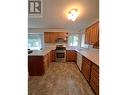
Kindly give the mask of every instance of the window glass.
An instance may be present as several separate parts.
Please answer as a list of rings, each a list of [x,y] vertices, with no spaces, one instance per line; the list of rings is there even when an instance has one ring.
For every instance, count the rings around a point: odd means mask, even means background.
[[[31,50],[40,50],[42,47],[42,35],[40,34],[28,34],[28,48]]]
[[[69,46],[78,46],[78,35],[74,34],[76,35],[70,35],[68,39]]]

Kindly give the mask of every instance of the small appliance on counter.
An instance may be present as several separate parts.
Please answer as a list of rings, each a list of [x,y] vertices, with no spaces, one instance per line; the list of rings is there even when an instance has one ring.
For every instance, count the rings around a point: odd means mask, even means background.
[[[32,53],[33,51],[29,49],[28,50],[28,54]]]

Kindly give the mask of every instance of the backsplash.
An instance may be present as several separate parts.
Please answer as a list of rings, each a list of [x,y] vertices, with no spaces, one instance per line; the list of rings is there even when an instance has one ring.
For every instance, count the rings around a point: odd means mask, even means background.
[[[62,46],[67,47],[67,43],[57,44],[59,43],[45,43],[45,47],[56,47],[56,45],[64,45]]]

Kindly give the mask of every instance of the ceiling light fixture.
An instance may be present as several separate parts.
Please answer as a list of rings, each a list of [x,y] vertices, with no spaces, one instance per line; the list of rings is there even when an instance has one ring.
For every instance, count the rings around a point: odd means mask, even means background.
[[[77,9],[71,9],[68,13],[68,19],[74,21],[75,21],[79,14]]]

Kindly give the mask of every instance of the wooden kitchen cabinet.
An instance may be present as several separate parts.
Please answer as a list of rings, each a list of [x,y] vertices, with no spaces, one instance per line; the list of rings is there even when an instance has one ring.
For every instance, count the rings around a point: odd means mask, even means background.
[[[69,62],[76,62],[77,60],[77,52],[74,50],[66,50],[66,61]]]
[[[42,56],[28,56],[28,68],[29,76],[40,76],[44,74],[47,70],[51,63],[51,52],[47,53],[46,55]]]
[[[68,35],[68,33],[66,32],[44,32],[44,42],[47,43],[56,43],[57,38],[63,38],[66,42]]]
[[[50,38],[49,43],[56,43],[57,37],[57,33],[55,32],[50,32],[49,34]]]
[[[52,50],[51,52],[50,59],[51,57],[51,62],[55,62],[56,60],[56,50]]]
[[[84,76],[87,80],[89,83],[90,78],[91,66],[91,61],[90,61],[86,58],[83,56],[82,61],[82,67],[81,72],[82,72]]]
[[[99,95],[99,66],[98,66],[94,63],[87,59],[86,57],[82,56],[82,67],[81,71],[85,78],[86,79],[93,90],[95,94],[95,95]]]
[[[95,23],[87,28],[86,27],[85,36],[85,43],[88,44],[92,45],[98,41],[99,39],[99,21]]]
[[[90,84],[96,95],[99,95],[99,67],[93,63],[91,69],[91,75],[90,80]]]
[[[97,42],[93,44],[93,48],[99,49],[99,39]]]
[[[41,56],[28,56],[28,70],[29,76],[40,76],[44,74],[44,68],[43,57]]]
[[[90,42],[89,43],[90,38],[90,34],[91,28],[86,28],[85,35],[85,44],[89,44]]]
[[[51,33],[47,32],[45,33],[44,34],[44,41],[45,43],[49,43],[51,39],[50,38],[50,34]]]
[[[43,57],[44,68],[45,72],[46,72],[51,62],[50,61],[50,52],[48,53],[44,56]]]

